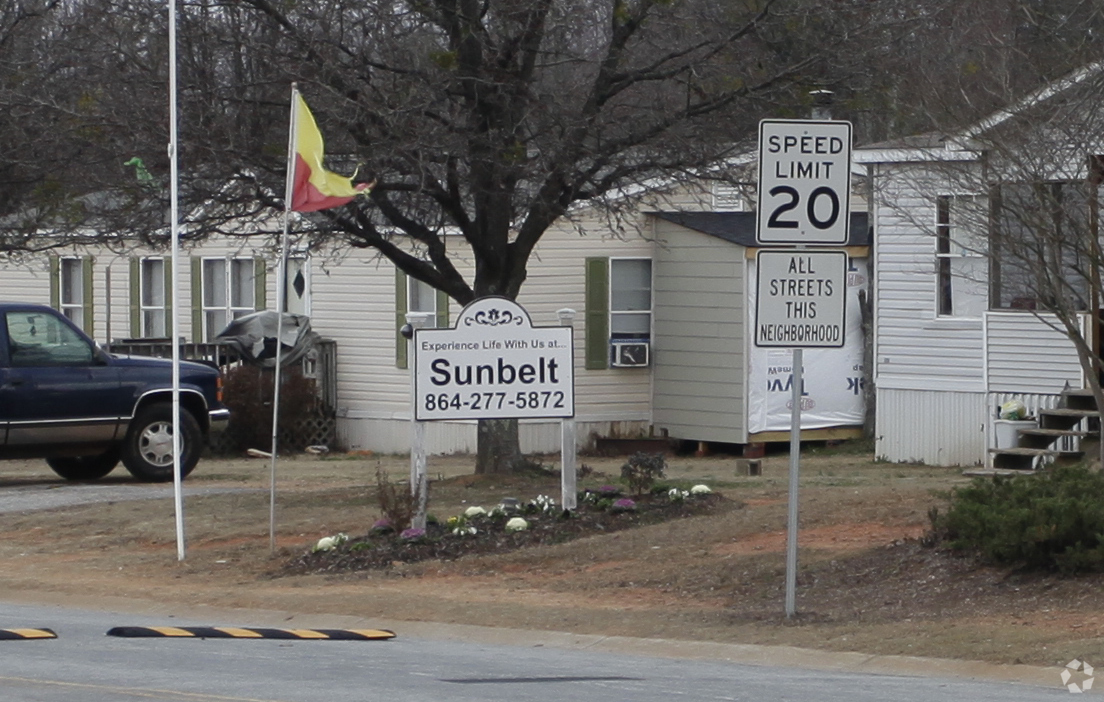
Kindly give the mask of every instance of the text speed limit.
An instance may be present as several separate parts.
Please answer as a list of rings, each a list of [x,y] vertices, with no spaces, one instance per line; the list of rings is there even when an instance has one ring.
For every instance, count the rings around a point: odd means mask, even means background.
[[[800,120],[763,120],[760,124],[760,138],[757,225],[757,241],[761,244],[845,244],[848,237],[850,194],[851,128],[849,122]]]

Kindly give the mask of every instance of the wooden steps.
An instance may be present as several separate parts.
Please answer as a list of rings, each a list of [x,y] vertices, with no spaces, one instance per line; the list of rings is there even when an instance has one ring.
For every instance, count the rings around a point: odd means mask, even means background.
[[[966,470],[964,475],[979,476],[1030,474],[1052,463],[1065,464],[1077,463],[1085,459],[1084,444],[1097,436],[1101,418],[1101,414],[1091,390],[1087,389],[1064,390],[1058,408],[1039,410],[1035,426],[1016,430],[1016,447],[990,449],[991,467]],[[1067,439],[1077,439],[1081,447],[1077,450],[1067,450],[1055,447],[1058,442]],[[1088,430],[1078,428],[1087,424]]]

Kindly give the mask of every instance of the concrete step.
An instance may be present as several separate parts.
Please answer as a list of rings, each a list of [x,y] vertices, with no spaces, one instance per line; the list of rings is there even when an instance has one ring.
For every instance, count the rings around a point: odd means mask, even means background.
[[[963,471],[962,475],[969,477],[1018,476],[1016,475],[1033,475],[1042,471],[1027,469],[1009,469],[987,468],[976,467]]]

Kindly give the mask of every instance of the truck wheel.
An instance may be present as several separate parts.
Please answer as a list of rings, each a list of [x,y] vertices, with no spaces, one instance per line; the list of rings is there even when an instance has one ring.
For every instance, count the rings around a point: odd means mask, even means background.
[[[46,459],[47,464],[56,474],[65,479],[76,481],[87,481],[99,479],[107,475],[115,468],[119,461],[121,452],[119,448],[115,447],[100,455],[73,457],[55,457]]]
[[[149,482],[163,482],[173,480],[173,440],[172,409],[170,405],[162,403],[149,406],[139,411],[128,431],[123,448],[122,459],[125,467],[137,479]],[[181,444],[181,478],[185,477],[193,470],[199,459],[203,437],[199,426],[192,414],[183,408],[180,412]]]

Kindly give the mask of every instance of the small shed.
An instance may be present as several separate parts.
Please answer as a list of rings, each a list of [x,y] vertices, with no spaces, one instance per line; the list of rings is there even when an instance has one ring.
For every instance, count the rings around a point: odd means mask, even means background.
[[[674,439],[750,445],[789,439],[792,380],[792,350],[756,348],[753,337],[755,284],[755,212],[654,212],[654,307],[653,427]],[[863,345],[859,291],[867,288],[870,234],[866,212],[852,213],[846,250],[849,260],[845,344],[841,349],[810,349],[804,354],[803,437],[810,439],[852,438],[861,435],[863,420]]]

